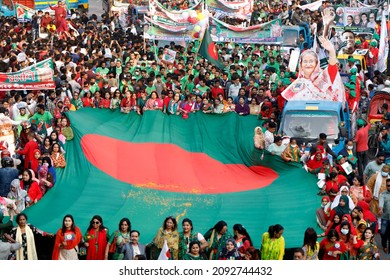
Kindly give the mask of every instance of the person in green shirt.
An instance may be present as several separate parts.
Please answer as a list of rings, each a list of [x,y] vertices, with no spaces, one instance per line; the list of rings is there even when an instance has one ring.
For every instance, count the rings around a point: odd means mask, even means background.
[[[145,90],[148,96],[150,96],[150,94],[154,91],[156,91],[156,88],[153,83],[154,79],[152,78],[148,78],[146,88]]]
[[[95,79],[90,79],[89,85],[90,83],[89,91],[93,94],[94,94],[98,91],[100,91],[100,89]]]
[[[211,90],[209,89],[211,88],[206,85],[204,80],[202,78],[200,81],[199,79],[199,83],[196,87],[197,90],[198,88],[200,95],[202,95],[208,91],[206,90]]]
[[[38,124],[43,121],[47,126],[49,126],[51,125],[51,121],[53,118],[53,117],[50,112],[46,111],[45,112],[45,108],[43,104],[39,104],[35,107],[37,108],[37,112],[28,120],[33,124]]]
[[[96,73],[100,73],[103,78],[106,78],[109,72],[109,68],[106,67],[106,62],[104,61],[102,61],[100,65],[101,66],[96,69]]]

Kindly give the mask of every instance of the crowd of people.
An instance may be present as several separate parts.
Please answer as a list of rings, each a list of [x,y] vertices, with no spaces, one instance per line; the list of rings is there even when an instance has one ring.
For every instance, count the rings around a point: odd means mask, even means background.
[[[56,183],[56,168],[66,168],[66,143],[73,140],[73,132],[67,114],[85,107],[118,111],[118,113],[142,115],[146,110],[159,110],[170,115],[180,115],[186,120],[192,113],[254,115],[263,121],[261,126],[255,128],[254,146],[268,156],[279,156],[287,162],[302,163],[309,173],[316,175],[323,183],[319,192],[321,205],[316,214],[319,229],[308,228],[303,235],[303,246],[294,251],[294,259],[380,259],[379,248],[374,239],[375,234],[380,233],[382,250],[387,254],[390,248],[390,166],[384,164],[385,154],[379,153],[374,161],[368,162],[368,132],[371,126],[365,120],[363,111],[357,123],[358,129],[355,138],[345,140],[345,148],[334,152],[327,144],[327,135],[321,132],[317,143],[308,151],[303,151],[292,137],[288,142],[277,132],[286,99],[281,95],[295,80],[306,79],[315,84],[317,77],[326,78],[330,88],[334,85],[338,71],[334,45],[327,37],[319,37],[319,42],[329,55],[327,68],[321,71],[317,54],[309,50],[302,52],[297,74],[288,68],[289,54],[283,54],[280,46],[255,44],[218,44],[219,52],[227,68],[221,69],[199,56],[193,41],[184,47],[173,42],[163,47],[143,40],[143,22],[130,16],[128,26],[123,26],[115,13],[110,17],[103,14],[101,22],[96,15],[83,14],[72,17],[72,28],[65,26],[66,9],[60,0],[55,19],[38,11],[32,22],[20,23],[14,18],[0,18],[0,30],[3,40],[0,47],[0,72],[15,72],[49,57],[54,63],[55,90],[17,91],[0,91],[0,119],[12,122],[16,141],[14,152],[6,141],[1,141],[0,196],[2,208],[0,215],[10,216],[10,221],[1,224],[1,246],[15,253],[0,255],[1,259],[38,259],[33,236],[38,234],[50,238],[55,237],[52,259],[76,259],[84,257],[89,260],[110,259],[158,259],[166,239],[172,259],[196,260],[209,259],[234,260],[283,259],[285,255],[284,228],[279,224],[271,225],[263,235],[260,248],[255,248],[249,234],[242,224],[233,225],[231,234],[226,221],[219,221],[204,234],[195,231],[192,221],[188,218],[182,219],[182,232],[175,217],[167,217],[151,242],[147,244],[138,243],[142,232],[132,228],[130,219],[124,217],[111,235],[99,215],[93,216],[86,232],[82,233],[72,215],[66,215],[60,228],[56,233],[47,233],[29,224],[23,210],[37,203]],[[332,3],[325,1],[318,11],[301,13],[297,5],[304,5],[304,1],[292,1],[292,5],[276,2],[274,6],[255,0],[251,23],[266,22],[280,15],[293,24],[308,24],[321,34],[332,15],[323,11]],[[378,71],[372,71],[372,77],[364,74],[360,105],[368,101],[373,91],[385,88],[390,84],[390,77]],[[175,64],[164,63],[162,59],[164,47],[177,51]],[[386,126],[380,134],[384,147],[389,140]],[[37,31],[44,31],[49,28],[52,35],[42,39]],[[357,67],[350,65],[350,76]],[[348,162],[353,172],[345,169]],[[330,154],[335,162],[327,160]],[[12,227],[15,214],[16,227]],[[189,3],[183,0],[182,7]]]

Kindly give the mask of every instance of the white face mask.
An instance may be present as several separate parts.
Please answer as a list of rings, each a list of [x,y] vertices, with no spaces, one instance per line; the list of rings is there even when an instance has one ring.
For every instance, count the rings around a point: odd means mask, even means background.
[[[387,177],[388,176],[388,172],[383,172],[382,170],[381,174],[383,177]]]
[[[347,229],[342,229],[340,230],[342,234],[343,233],[345,235],[349,233],[349,230]]]
[[[295,148],[297,145],[295,144],[291,144],[291,147]]]
[[[353,148],[353,146],[347,146],[348,151],[349,150],[352,150]]]

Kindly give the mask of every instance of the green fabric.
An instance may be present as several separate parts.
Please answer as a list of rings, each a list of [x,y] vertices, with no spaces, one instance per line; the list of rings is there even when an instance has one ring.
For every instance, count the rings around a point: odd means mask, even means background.
[[[67,113],[74,133],[74,140],[65,142],[67,168],[57,170],[57,183],[38,203],[25,210],[30,222],[39,228],[48,232],[56,232],[61,225],[64,215],[69,213],[73,215],[76,223],[84,233],[92,216],[98,214],[103,217],[104,225],[112,230],[117,230],[118,222],[122,217],[128,217],[134,227],[141,230],[141,243],[149,243],[166,217],[184,215],[191,219],[199,232],[205,232],[220,220],[226,220],[229,231],[236,222],[243,224],[251,236],[255,247],[259,249],[261,241],[261,233],[267,231],[269,226],[278,223],[284,227],[284,236],[287,248],[298,247],[302,245],[303,234],[307,227],[316,227],[315,212],[319,205],[318,195],[317,180],[313,175],[306,173],[300,164],[286,163],[279,157],[266,153],[263,160],[260,160],[261,152],[254,149],[253,136],[254,128],[262,123],[256,116],[239,116],[233,113],[218,115],[200,114],[190,114],[188,119],[184,119],[180,116],[168,115],[158,111],[147,111],[142,117],[135,113],[123,114],[117,111],[84,108]],[[239,163],[249,166],[262,164],[276,171],[279,176],[270,186],[249,191],[218,194],[177,193],[138,187],[117,180],[93,166],[86,158],[80,144],[81,137],[86,134],[96,134],[136,143],[172,143],[190,152],[202,152],[224,164]],[[117,163],[106,164],[120,164],[124,159],[119,158]]]

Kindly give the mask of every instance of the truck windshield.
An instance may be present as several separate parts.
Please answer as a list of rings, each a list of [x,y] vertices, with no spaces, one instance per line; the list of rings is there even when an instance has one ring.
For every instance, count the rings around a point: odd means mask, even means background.
[[[283,45],[286,46],[294,47],[298,46],[298,43],[299,39],[298,32],[297,30],[285,29],[283,31]]]
[[[284,121],[281,128],[282,135],[287,135],[291,137],[300,138],[314,139],[318,137],[320,133],[324,133],[328,135],[328,139],[336,139],[338,136],[338,116],[336,112],[326,111],[291,111],[286,113]]]

